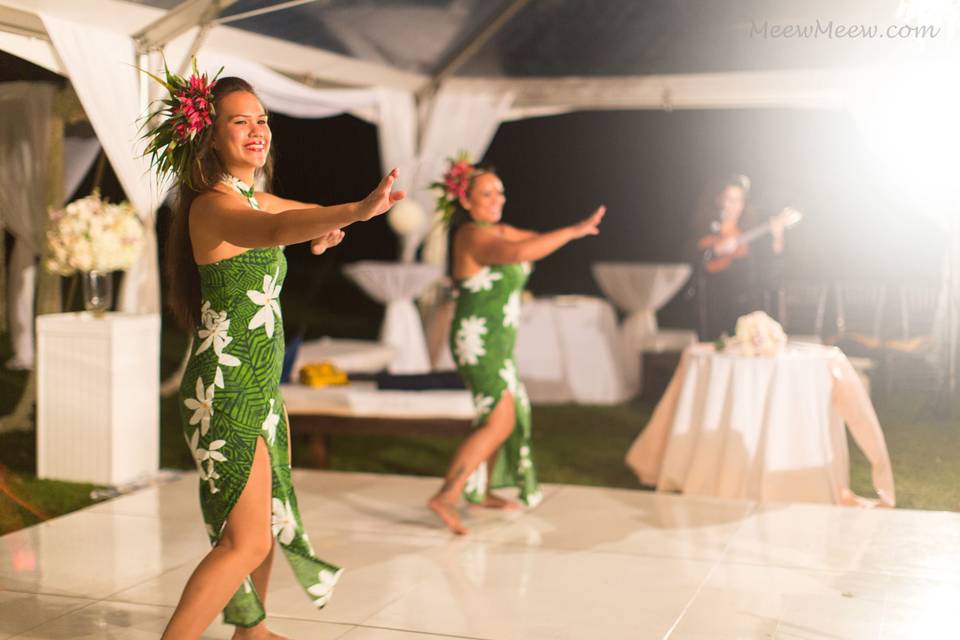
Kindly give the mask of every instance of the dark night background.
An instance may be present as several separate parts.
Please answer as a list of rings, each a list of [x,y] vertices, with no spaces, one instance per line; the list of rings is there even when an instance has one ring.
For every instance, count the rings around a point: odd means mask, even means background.
[[[751,204],[759,214],[772,214],[789,204],[803,210],[807,218],[789,233],[781,267],[785,277],[804,280],[937,278],[943,246],[936,228],[894,186],[862,139],[851,116],[842,111],[756,109],[750,110],[586,112],[503,123],[483,160],[496,166],[508,191],[505,219],[516,226],[544,230],[576,221],[602,202],[609,208],[599,236],[573,243],[538,264],[529,284],[534,294],[601,294],[590,273],[590,263],[603,260],[668,262],[683,261],[685,244],[690,240],[690,219],[707,180],[732,173],[746,173],[753,181]],[[318,120],[302,120],[276,115],[272,119],[277,166],[274,190],[283,196],[329,204],[362,198],[376,183],[380,174],[376,127],[348,115]],[[339,274],[341,264],[362,259],[392,260],[397,258],[397,240],[383,218],[348,228],[345,243],[328,255],[313,257],[304,245],[287,248],[290,273],[282,294],[288,332],[305,328],[309,335],[373,337],[383,309]],[[662,326],[694,327],[693,303],[680,294],[659,314]],[[0,60],[0,80],[57,78],[51,74],[8,56]],[[102,188],[110,198],[123,198],[115,178],[108,170]],[[165,210],[160,217],[161,252],[168,217]],[[92,186],[92,172],[75,196],[83,195]]]

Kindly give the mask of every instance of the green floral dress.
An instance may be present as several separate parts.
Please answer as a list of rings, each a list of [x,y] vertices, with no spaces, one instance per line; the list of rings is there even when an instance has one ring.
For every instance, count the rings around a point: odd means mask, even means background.
[[[201,320],[180,390],[181,418],[184,434],[199,471],[201,508],[212,546],[217,544],[231,511],[243,491],[251,471],[257,439],[262,437],[269,451],[272,474],[272,532],[301,584],[318,608],[326,604],[342,570],[317,558],[302,524],[292,484],[285,411],[279,387],[284,350],[283,326],[278,298],[287,267],[281,247],[255,248],[213,264],[199,266],[202,297]],[[225,623],[249,628],[265,618],[265,610],[248,575],[223,612]],[[260,209],[251,190],[237,180],[226,182],[245,195],[253,208]]]
[[[514,350],[521,312],[521,294],[531,269],[529,263],[486,266],[472,277],[455,281],[456,308],[450,335],[451,352],[460,374],[473,396],[475,408],[474,426],[483,425],[505,391],[512,393],[515,407],[515,424],[512,433],[500,448],[493,469],[489,470],[485,461],[468,479],[464,494],[467,500],[478,503],[484,499],[488,486],[493,489],[514,486],[519,488],[521,502],[533,507],[543,498],[536,477],[531,446],[531,428],[530,405],[525,388],[519,378],[515,364]]]

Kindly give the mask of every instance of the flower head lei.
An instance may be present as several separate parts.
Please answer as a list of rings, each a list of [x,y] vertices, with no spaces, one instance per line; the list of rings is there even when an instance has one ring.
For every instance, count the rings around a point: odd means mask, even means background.
[[[448,158],[448,166],[441,179],[432,183],[429,187],[439,190],[436,203],[436,208],[441,214],[441,218],[444,224],[449,224],[456,210],[457,204],[461,197],[466,195],[470,182],[477,172],[477,168],[469,159],[469,155],[465,152],[460,152],[456,158]]]
[[[148,142],[144,154],[150,156],[151,168],[155,170],[161,184],[171,177],[181,179],[190,184],[191,166],[195,163],[197,151],[204,140],[211,135],[215,113],[212,91],[223,68],[211,80],[206,73],[199,74],[195,57],[192,62],[192,73],[187,79],[171,72],[164,61],[164,78],[144,72],[166,88],[169,94],[166,98],[157,101],[158,106],[145,116],[142,127],[147,129],[143,136]],[[148,128],[157,118],[160,123]]]

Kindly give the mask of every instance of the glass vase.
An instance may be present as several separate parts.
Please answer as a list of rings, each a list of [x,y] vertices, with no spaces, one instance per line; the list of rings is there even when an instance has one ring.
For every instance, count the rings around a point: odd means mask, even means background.
[[[81,277],[85,309],[96,317],[101,317],[112,307],[113,299],[113,273],[101,271],[83,271]]]

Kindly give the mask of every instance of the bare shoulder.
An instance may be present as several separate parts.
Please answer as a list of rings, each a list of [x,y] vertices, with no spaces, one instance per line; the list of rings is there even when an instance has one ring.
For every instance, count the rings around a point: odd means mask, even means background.
[[[497,226],[501,228],[501,234],[505,239],[513,241],[521,241],[537,235],[536,232],[524,229],[520,229],[504,223]]]
[[[461,235],[466,238],[473,240],[479,240],[500,237],[504,235],[501,225],[488,225],[472,224],[468,223],[462,225],[458,231],[458,235]]]
[[[255,193],[255,197],[262,210],[263,210],[269,213],[276,213],[283,210],[283,199],[271,193],[259,191]]]
[[[492,236],[490,230],[479,226],[479,225],[467,223],[460,226],[454,234],[453,243],[458,247],[466,249],[477,244],[482,242]]]
[[[229,195],[214,189],[198,194],[190,205],[190,214],[191,218],[198,216],[203,217],[217,210],[229,207],[231,199]]]

